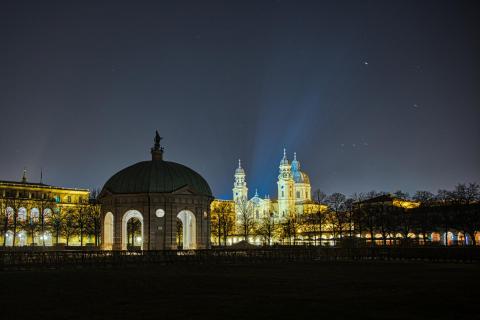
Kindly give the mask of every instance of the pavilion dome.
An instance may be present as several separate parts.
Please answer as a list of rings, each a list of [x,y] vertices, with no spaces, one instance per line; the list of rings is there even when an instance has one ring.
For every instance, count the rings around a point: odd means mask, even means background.
[[[159,148],[160,137],[157,137],[158,141],[152,151],[152,160],[139,162],[120,171],[113,175],[104,185],[103,190],[115,194],[157,193],[171,193],[186,187],[195,194],[199,195],[212,196],[210,187],[204,178],[198,173],[184,165],[177,163],[163,160],[163,148]]]

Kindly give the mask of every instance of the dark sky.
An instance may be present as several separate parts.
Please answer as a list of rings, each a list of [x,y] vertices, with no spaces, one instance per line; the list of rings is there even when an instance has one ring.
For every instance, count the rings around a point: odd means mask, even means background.
[[[451,188],[458,182],[480,181],[480,13],[478,1],[281,1],[90,1],[0,1],[0,117],[0,179],[18,180],[25,165],[31,181],[39,180],[42,166],[45,183],[74,187],[101,187],[112,174],[133,163],[151,158],[149,152],[156,128],[165,138],[166,159],[188,165],[206,177],[217,197],[230,198],[236,160],[242,157],[250,190],[276,197],[276,179],[283,146],[291,159],[295,150],[304,170],[310,175],[313,189],[320,188],[328,193],[339,191],[347,194],[374,189],[388,191]]]

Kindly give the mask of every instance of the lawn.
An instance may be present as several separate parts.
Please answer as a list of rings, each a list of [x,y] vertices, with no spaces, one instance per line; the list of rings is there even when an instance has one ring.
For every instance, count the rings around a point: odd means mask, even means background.
[[[2,314],[1,319],[47,319],[51,318],[82,319],[258,319],[286,318],[293,319],[358,319],[362,318],[383,319],[478,319],[480,315],[480,264],[416,263],[378,262],[330,262],[294,264],[230,265],[153,265],[134,268],[45,270],[41,271],[12,271],[0,272],[0,297]]]

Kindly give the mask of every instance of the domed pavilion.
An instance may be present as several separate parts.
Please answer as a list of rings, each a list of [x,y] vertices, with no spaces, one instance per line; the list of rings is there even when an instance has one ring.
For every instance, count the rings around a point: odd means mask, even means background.
[[[163,160],[164,149],[160,145],[160,137],[157,131],[153,146],[151,150],[152,159],[148,161],[142,161],[126,168],[113,175],[105,184],[99,196],[99,200],[102,205],[102,247],[106,250],[124,250],[132,248],[147,250],[200,249],[210,248],[210,204],[213,199],[211,190],[205,179],[195,171],[181,164]]]

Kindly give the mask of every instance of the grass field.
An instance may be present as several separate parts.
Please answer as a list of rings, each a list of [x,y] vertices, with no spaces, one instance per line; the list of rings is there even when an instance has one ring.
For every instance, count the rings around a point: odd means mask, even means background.
[[[167,265],[142,266],[137,268],[96,269],[75,269],[36,271],[9,271],[0,273],[0,291],[1,319],[49,319],[53,318],[76,319],[283,319],[364,319],[480,319],[480,264],[465,264],[377,262],[322,262],[317,264],[251,265]]]

